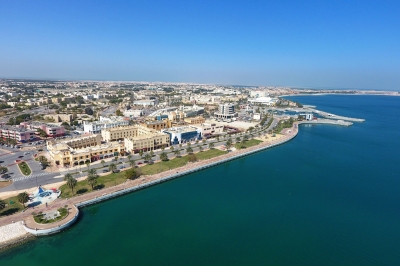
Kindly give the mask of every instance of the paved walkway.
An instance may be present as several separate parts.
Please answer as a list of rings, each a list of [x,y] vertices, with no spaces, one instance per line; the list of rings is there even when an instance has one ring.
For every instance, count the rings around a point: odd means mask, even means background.
[[[69,213],[68,214],[65,218],[61,220],[54,223],[44,224],[40,224],[35,222],[33,216],[31,215],[25,218],[25,225],[30,228],[33,229],[47,229],[54,228],[60,226],[73,219],[78,211],[76,207],[69,205],[68,208]],[[55,206],[51,206],[51,210],[52,210],[56,210]],[[44,212],[49,212],[50,210],[41,210]],[[64,205],[61,207],[64,207],[65,203]]]
[[[216,157],[209,159],[187,164],[185,166],[162,172],[158,174],[146,176],[143,176],[135,180],[128,180],[121,184],[77,196],[72,198],[64,199],[59,198],[47,206],[41,205],[34,208],[30,208],[24,212],[20,212],[10,216],[0,218],[0,226],[12,223],[12,222],[24,220],[30,216],[32,216],[32,212],[46,211],[48,210],[57,209],[66,205],[72,206],[71,205],[92,199],[114,192],[127,188],[132,187],[154,181],[176,173],[185,171],[225,159],[231,158],[236,155],[259,149],[261,147],[267,147],[290,139],[298,133],[298,127],[296,123],[291,129],[286,131],[288,133],[277,139],[265,141],[257,145],[244,149],[235,151]]]

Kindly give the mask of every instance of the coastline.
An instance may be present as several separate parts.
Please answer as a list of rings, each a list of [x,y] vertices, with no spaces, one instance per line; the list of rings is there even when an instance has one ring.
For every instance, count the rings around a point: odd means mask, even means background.
[[[272,140],[268,139],[257,145],[244,149],[233,151],[223,155],[209,159],[188,164],[184,166],[152,175],[143,176],[135,180],[130,180],[118,185],[97,191],[66,199],[59,198],[46,208],[42,206],[35,208],[35,211],[53,209],[67,204],[76,206],[78,208],[82,208],[106,200],[139,190],[180,177],[220,164],[263,151],[283,144],[295,138],[299,131],[299,125],[306,123],[296,122],[291,127],[284,130],[285,133],[278,138]],[[7,217],[0,219],[0,226],[9,224],[11,219],[14,221],[23,221],[31,216],[31,212],[26,211]],[[34,236],[28,233],[26,235],[0,243],[0,250],[10,248],[19,243],[23,243],[26,239],[34,238]]]

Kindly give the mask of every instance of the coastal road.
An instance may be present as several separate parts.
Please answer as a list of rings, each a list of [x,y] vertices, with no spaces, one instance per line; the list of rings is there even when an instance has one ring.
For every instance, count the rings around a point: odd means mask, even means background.
[[[86,165],[82,165],[77,167],[64,168],[54,172],[49,172],[41,170],[40,164],[34,160],[32,150],[26,158],[30,160],[27,161],[32,170],[32,174],[29,176],[22,175],[16,165],[9,167],[11,173],[13,171],[12,177],[15,181],[13,185],[0,189],[0,192],[28,189],[35,187],[38,185],[48,185],[54,183],[61,182],[65,173],[70,173],[78,177],[85,176],[88,169]],[[106,159],[105,168],[99,161],[91,163],[89,169],[96,169],[98,173],[103,173],[103,169],[108,171],[108,166],[112,163],[117,164],[117,169],[121,170],[121,167],[130,167],[127,156],[119,157],[117,162],[113,159]],[[225,145],[227,139],[221,138],[218,142],[216,138],[206,140],[206,144],[205,146],[201,140],[198,144],[192,143],[191,144],[192,149],[196,152],[199,150],[197,146],[201,144],[204,149],[208,149],[208,143],[213,142],[215,147]],[[0,155],[0,160],[5,160],[1,158],[7,158],[7,163],[11,164],[13,160],[17,159],[22,154],[23,156],[24,151],[19,151],[11,153],[8,150],[8,154]],[[278,121],[275,117],[270,126],[266,129],[257,129],[252,133],[255,137],[264,134],[277,125]],[[131,159],[135,161],[136,165],[139,163],[145,164],[143,159],[138,154],[134,154]],[[175,157],[174,153],[168,147],[164,150],[170,159]],[[159,160],[159,154],[164,151],[156,150],[152,159],[154,161]],[[186,149],[188,144],[183,144],[181,148],[181,157],[187,154]],[[235,142],[236,137],[243,137],[243,135],[233,134],[230,138]],[[179,145],[174,145],[175,150],[179,149]]]

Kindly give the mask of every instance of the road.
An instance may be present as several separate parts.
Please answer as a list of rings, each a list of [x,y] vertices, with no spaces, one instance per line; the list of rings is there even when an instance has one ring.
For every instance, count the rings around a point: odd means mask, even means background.
[[[38,185],[46,185],[63,181],[64,174],[70,173],[77,177],[85,176],[88,169],[96,169],[98,173],[102,173],[104,169],[108,171],[108,167],[111,163],[115,163],[117,165],[117,169],[121,169],[121,167],[130,167],[127,156],[120,156],[117,162],[113,158],[105,159],[106,162],[104,167],[99,161],[90,164],[89,168],[85,165],[74,167],[61,169],[58,171],[50,172],[42,171],[39,163],[34,160],[32,151],[29,155],[25,155],[23,159],[28,163],[32,170],[32,174],[29,176],[24,176],[19,170],[17,165],[15,165],[15,161],[20,156],[24,154],[24,151],[13,151],[1,150],[0,158],[5,162],[1,165],[10,165],[9,170],[14,181],[13,185],[0,189],[0,192],[27,189],[35,187]],[[201,141],[197,144],[191,142],[191,147],[195,153],[199,150],[198,145],[204,145],[204,149],[208,148],[208,143],[213,142],[215,147],[225,145],[227,139],[222,138],[219,142],[216,138],[214,139],[208,139],[205,144]],[[257,129],[252,133],[255,137],[264,134],[276,126],[279,120],[275,119],[267,129]],[[144,159],[138,154],[133,154],[131,160],[135,161],[136,164],[144,164]],[[180,154],[182,156],[187,155],[186,149],[188,144],[184,144],[179,149],[179,145],[174,145],[174,150],[180,149]],[[159,160],[159,154],[164,151],[159,150],[155,150],[152,160],[156,161]],[[164,150],[170,159],[175,157],[174,153],[168,147]],[[233,141],[235,142],[236,138],[243,135],[235,135],[231,135]]]

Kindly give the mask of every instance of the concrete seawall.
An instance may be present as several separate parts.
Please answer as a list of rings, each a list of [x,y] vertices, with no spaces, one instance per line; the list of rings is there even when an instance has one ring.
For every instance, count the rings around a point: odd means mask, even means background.
[[[60,221],[63,223],[57,223],[57,225],[53,227],[52,226],[51,224],[46,224],[49,226],[45,226],[49,228],[34,228],[30,227],[24,222],[23,221],[23,226],[26,232],[27,232],[35,236],[51,235],[62,231],[66,229],[76,222],[78,218],[79,214],[79,209],[75,206],[73,204],[73,208],[75,209],[72,217],[65,217],[67,218],[64,222]],[[39,223],[38,226],[40,226]]]
[[[300,124],[329,124],[333,125],[350,126],[354,124],[351,122],[340,120],[322,119],[317,119],[319,120],[301,121],[297,123]]]

